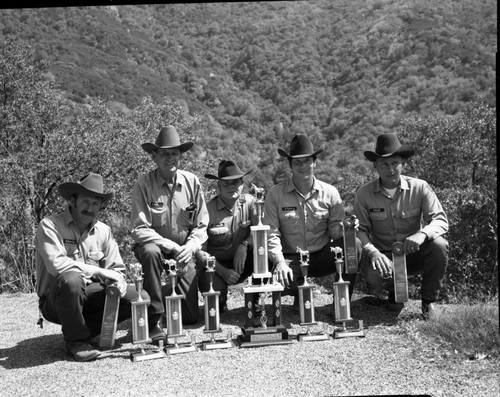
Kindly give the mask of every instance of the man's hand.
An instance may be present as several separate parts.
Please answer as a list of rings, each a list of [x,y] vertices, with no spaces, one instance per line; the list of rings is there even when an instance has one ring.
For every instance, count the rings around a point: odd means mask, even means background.
[[[186,265],[192,260],[194,252],[193,252],[192,248],[187,245],[184,245],[179,247],[180,248],[177,253],[176,251],[174,254],[176,260],[182,265]]]
[[[239,275],[243,273],[247,256],[247,247],[241,244],[237,247],[233,260],[233,262],[234,268]]]
[[[407,254],[411,254],[419,251],[421,244],[425,241],[427,237],[425,233],[419,231],[419,232],[407,237],[403,242],[403,251]]]
[[[276,266],[274,272],[277,275],[278,281],[286,287],[290,284],[289,283],[293,281],[293,272],[286,262],[279,262]]]
[[[392,261],[384,254],[377,250],[371,254],[371,262],[373,270],[378,270],[382,278],[389,278],[392,273]]]
[[[237,283],[240,277],[240,274],[235,271],[236,270],[226,268],[221,265],[216,268],[216,273],[229,285],[233,285]]]
[[[94,276],[99,276],[105,283],[107,285],[115,285],[119,289],[121,297],[125,295],[127,291],[127,284],[123,275],[119,272],[109,269],[97,268],[98,270],[94,272]]]

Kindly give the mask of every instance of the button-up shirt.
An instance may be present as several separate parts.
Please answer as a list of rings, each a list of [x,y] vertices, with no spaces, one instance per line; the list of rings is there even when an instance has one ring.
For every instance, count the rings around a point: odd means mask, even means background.
[[[69,271],[85,272],[87,266],[91,265],[114,270],[124,274],[125,268],[123,261],[120,255],[118,246],[112,235],[111,228],[100,221],[96,221],[81,234],[73,218],[69,206],[64,212],[44,218],[40,223],[37,230],[35,239],[37,279],[37,292],[39,296],[48,295],[50,287],[57,276]],[[91,280],[86,277],[87,282]]]
[[[284,260],[284,254],[295,254],[298,247],[302,250],[307,250],[311,253],[318,251],[333,239],[342,238],[342,228],[341,223],[344,218],[345,213],[339,193],[335,187],[314,178],[312,191],[306,198],[298,191],[291,178],[270,188],[266,196],[264,212],[264,223],[270,226],[268,242],[268,256],[273,265]]]
[[[367,234],[372,244],[381,251],[390,251],[393,242],[402,241],[407,237],[420,231],[426,234],[428,239],[432,240],[448,232],[448,221],[443,209],[436,195],[426,181],[406,176],[401,176],[401,182],[392,199],[381,185],[379,178],[360,187],[356,194],[354,206],[354,214],[359,218],[359,232]]]
[[[254,203],[255,199],[252,195],[246,194],[242,194],[234,204],[232,208],[227,208],[218,195],[208,202],[207,207],[210,219],[207,231],[208,235],[208,241],[203,245],[203,250],[214,256],[220,262],[225,262],[232,261],[237,248],[245,240],[251,245],[250,226],[258,224],[257,211]]]
[[[134,185],[132,195],[131,220],[131,235],[134,241],[139,244],[154,243],[166,240],[167,248],[171,250],[176,245],[189,245],[195,253],[205,241],[207,237],[206,230],[209,218],[199,178],[187,171],[177,170],[172,190],[168,186],[167,182],[156,169],[138,178]]]

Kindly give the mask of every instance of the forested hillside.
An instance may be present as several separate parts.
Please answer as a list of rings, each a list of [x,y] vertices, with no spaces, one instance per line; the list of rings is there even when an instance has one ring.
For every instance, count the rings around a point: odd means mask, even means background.
[[[49,61],[49,74],[74,102],[85,104],[89,97],[101,97],[115,111],[128,112],[137,106],[146,94],[157,100],[167,96],[186,105],[190,112],[203,114],[206,120],[197,128],[200,141],[209,156],[219,157],[230,156],[247,168],[259,168],[258,182],[268,186],[281,177],[282,164],[276,164],[276,148],[287,145],[290,136],[299,131],[308,133],[317,144],[326,147],[319,173],[332,183],[339,179],[339,170],[349,165],[363,172],[362,149],[373,143],[373,135],[399,129],[401,120],[411,115],[457,114],[470,101],[481,100],[495,107],[496,2],[492,0],[422,0],[409,2],[402,0],[319,0],[319,1],[219,3],[20,9],[0,10],[0,41],[11,35],[33,46],[40,58]]]

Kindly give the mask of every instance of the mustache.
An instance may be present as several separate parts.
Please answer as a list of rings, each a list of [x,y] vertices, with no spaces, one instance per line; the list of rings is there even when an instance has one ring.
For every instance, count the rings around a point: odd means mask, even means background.
[[[85,210],[83,210],[82,212],[81,210],[81,214],[87,216],[93,217],[97,214],[96,213],[87,211]]]

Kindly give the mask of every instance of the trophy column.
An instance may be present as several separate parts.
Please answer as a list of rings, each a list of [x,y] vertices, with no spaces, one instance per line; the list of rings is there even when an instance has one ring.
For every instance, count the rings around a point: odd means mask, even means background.
[[[120,291],[115,285],[111,284],[106,287],[105,294],[106,294],[104,310],[100,336],[99,346],[102,348],[111,348],[114,346],[117,326],[118,313],[120,300]]]
[[[350,310],[349,288],[350,282],[348,281],[344,281],[342,277],[342,266],[344,262],[342,252],[342,248],[338,247],[332,247],[331,251],[336,253],[335,265],[338,276],[338,282],[333,283],[333,287],[335,315],[335,322],[342,323],[342,329],[334,331],[334,338],[340,338],[353,336],[364,337],[363,325],[363,321],[359,319],[359,328],[356,330],[348,330],[346,327],[346,321],[352,321]]]
[[[206,263],[206,272],[210,287],[208,292],[203,293],[205,305],[204,304],[205,324],[204,333],[209,333],[211,337],[210,341],[202,343],[202,350],[208,350],[230,348],[234,346],[231,340],[231,334],[229,331],[227,340],[215,340],[215,334],[221,332],[220,325],[219,302],[220,292],[213,289],[213,282],[215,270],[216,260],[214,256],[208,256]]]
[[[256,202],[258,217],[258,224],[255,226],[251,226],[251,230],[254,256],[253,271],[252,277],[249,277],[247,286],[243,288],[245,296],[245,307],[246,311],[245,322],[245,326],[242,330],[242,334],[238,338],[240,342],[240,347],[255,347],[276,344],[288,344],[293,342],[288,338],[288,333],[285,327],[281,325],[281,292],[285,289],[271,274],[268,269],[268,249],[267,245],[269,226],[262,224],[264,197],[264,189],[253,186],[253,190],[256,194]],[[260,311],[260,315],[254,318],[254,295],[258,293]],[[271,312],[272,319],[270,321],[266,309],[266,299],[272,295]],[[251,278],[260,279],[260,284],[252,285]]]
[[[298,287],[299,297],[300,321],[300,326],[307,329],[306,333],[298,333],[298,341],[306,341],[329,340],[329,334],[322,332],[312,332],[311,328],[317,324],[315,320],[314,303],[313,294],[314,286],[308,283],[307,276],[308,276],[309,260],[309,251],[304,251],[297,247],[297,251],[300,256],[300,267],[304,280],[303,284]]]
[[[149,300],[144,300],[141,295],[143,288],[142,267],[140,263],[137,263],[131,266],[135,286],[137,293],[137,298],[131,303],[132,325],[133,344],[150,344],[152,341],[149,337],[148,310]],[[130,357],[133,362],[143,361],[152,359],[163,358],[166,356],[163,350],[163,341],[160,341],[158,350],[145,351],[145,348],[140,348],[140,352],[136,353],[131,353]]]
[[[405,254],[403,250],[403,242],[395,242],[392,246],[393,268],[393,276],[395,297],[395,301],[403,303],[408,301],[408,284],[407,277],[406,258]]]
[[[166,316],[167,324],[167,342],[171,337],[174,343],[164,349],[168,355],[178,354],[182,353],[193,352],[197,350],[193,340],[192,340],[190,344],[178,345],[177,338],[187,336],[183,332],[182,319],[181,300],[185,297],[182,295],[178,295],[176,291],[178,266],[177,261],[171,259],[165,261],[169,269],[169,275],[171,282],[172,290],[171,295],[165,297]]]
[[[345,263],[346,273],[350,274],[357,273],[358,269],[358,258],[356,246],[356,235],[355,222],[357,216],[353,215],[343,220],[343,225],[344,247],[345,259]]]

